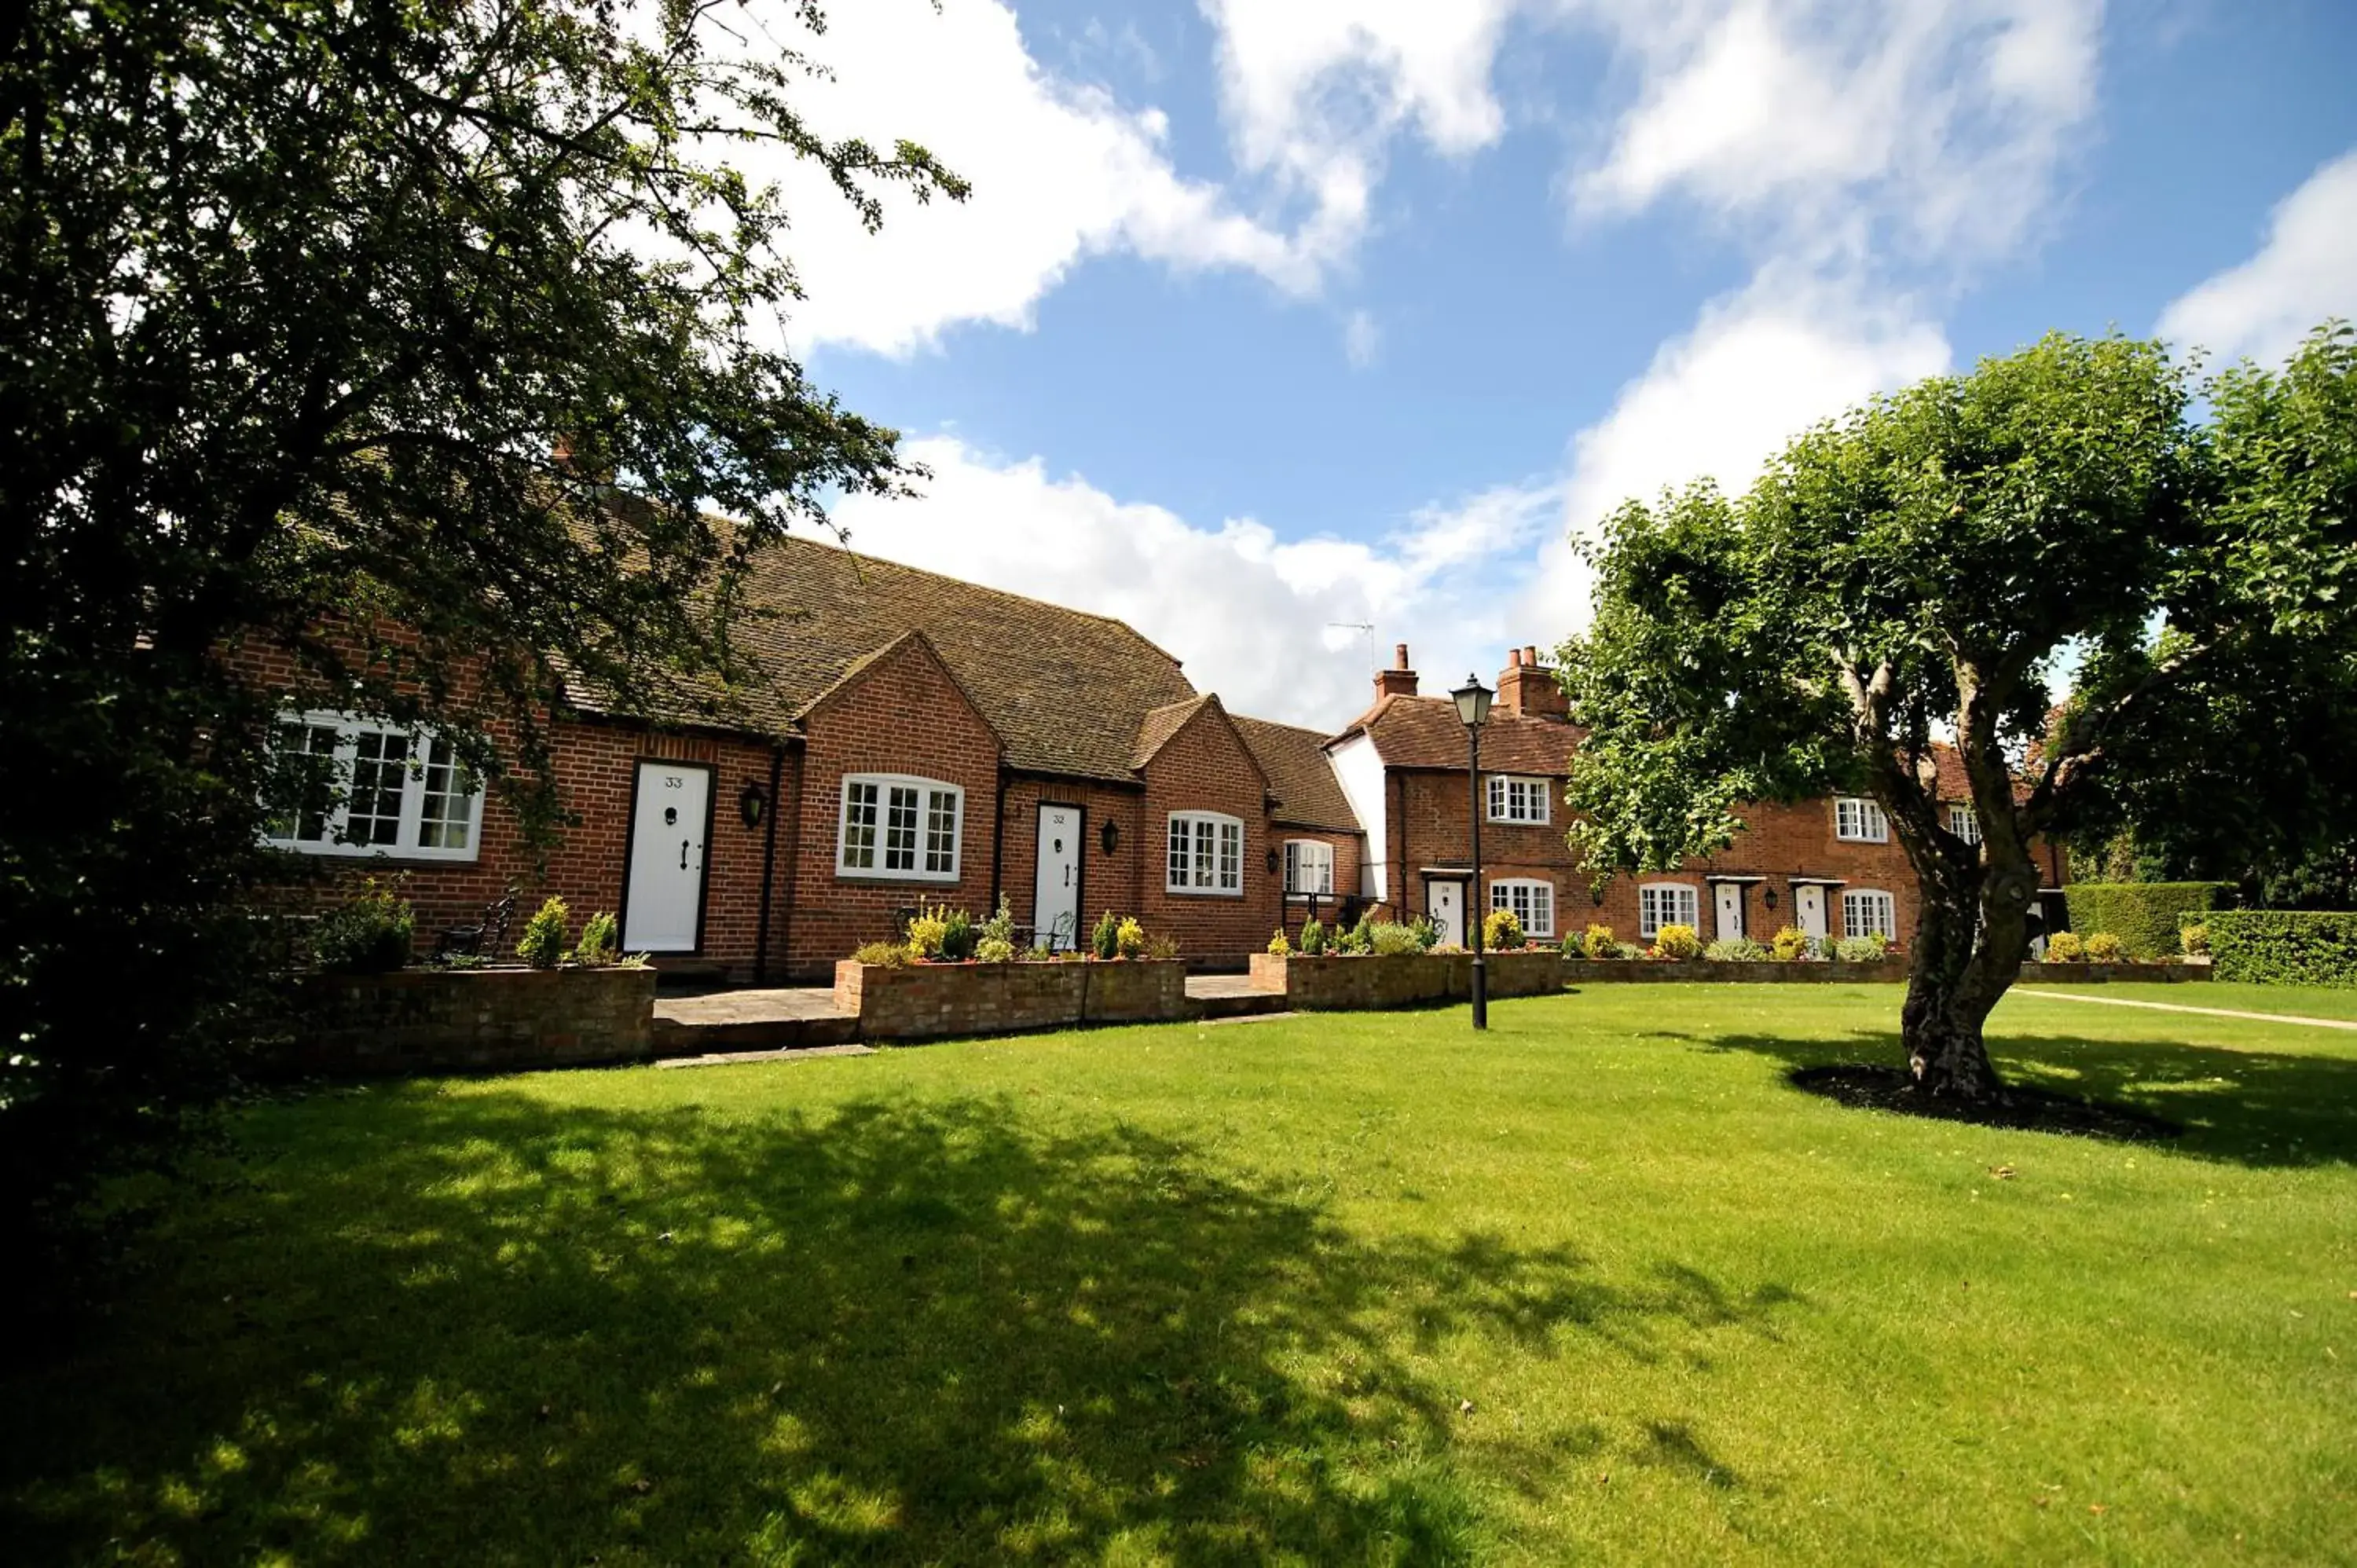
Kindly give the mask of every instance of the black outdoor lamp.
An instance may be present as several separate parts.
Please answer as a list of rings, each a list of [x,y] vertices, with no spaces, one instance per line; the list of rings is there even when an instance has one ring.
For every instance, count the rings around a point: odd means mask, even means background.
[[[1103,854],[1111,856],[1116,852],[1119,837],[1118,825],[1109,817],[1101,826],[1100,838]]]
[[[748,783],[740,793],[737,800],[741,820],[747,828],[753,829],[759,826],[769,803],[767,790],[757,781]]]
[[[1481,885],[1480,822],[1481,817],[1479,742],[1480,731],[1490,716],[1493,693],[1480,683],[1477,675],[1469,674],[1468,682],[1451,693],[1458,714],[1469,735],[1469,793],[1471,857],[1471,878],[1466,900],[1471,959],[1470,983],[1472,1024],[1476,1030],[1486,1030],[1486,976],[1479,905]]]

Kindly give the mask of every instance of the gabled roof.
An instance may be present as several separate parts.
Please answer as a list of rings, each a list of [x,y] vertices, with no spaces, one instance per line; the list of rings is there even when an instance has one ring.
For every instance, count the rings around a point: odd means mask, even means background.
[[[1267,777],[1277,803],[1275,814],[1278,823],[1337,832],[1356,832],[1362,829],[1340,787],[1324,748],[1328,736],[1322,732],[1234,714],[1232,719]]]
[[[1113,779],[1132,779],[1133,744],[1146,714],[1196,696],[1178,660],[1125,623],[807,540],[789,538],[757,553],[740,596],[745,612],[732,624],[731,645],[748,665],[735,701],[742,723],[765,734],[789,735],[808,706],[853,671],[909,633],[920,630],[1000,738],[1009,765],[1031,771]],[[595,712],[614,708],[593,693],[575,692],[575,703]]]
[[[1448,698],[1385,694],[1334,739],[1340,741],[1363,733],[1372,742],[1386,767],[1462,768],[1468,764],[1468,735]],[[1580,732],[1562,721],[1526,716],[1494,708],[1480,736],[1483,770],[1564,776]]]
[[[1130,767],[1140,769],[1206,705],[1217,702],[1214,695],[1207,693],[1148,711],[1140,723]]]

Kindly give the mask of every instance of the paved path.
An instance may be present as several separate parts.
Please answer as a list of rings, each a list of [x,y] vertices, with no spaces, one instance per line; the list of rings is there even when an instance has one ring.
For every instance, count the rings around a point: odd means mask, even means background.
[[[1189,974],[1185,981],[1186,993],[1191,998],[1205,1000],[1275,994],[1255,986],[1248,974],[1215,973],[1211,974]]]
[[[654,1064],[660,1069],[677,1069],[765,1062],[789,1062],[820,1058],[876,1055],[873,1047],[862,1044],[851,1043],[811,1047],[714,1053],[699,1056],[660,1059]]]
[[[659,996],[654,1004],[655,1017],[681,1024],[712,1026],[759,1021],[820,1019],[836,1016],[831,987],[792,987],[726,990],[705,993]]]
[[[2300,1025],[2342,1030],[2357,1030],[2357,1021],[2198,1006],[2053,991],[2039,987],[2018,988],[2015,993],[2061,1000],[2264,1022]]]

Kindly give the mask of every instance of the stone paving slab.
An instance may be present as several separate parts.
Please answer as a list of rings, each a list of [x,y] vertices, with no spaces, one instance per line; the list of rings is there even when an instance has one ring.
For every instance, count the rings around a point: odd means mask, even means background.
[[[876,1047],[855,1043],[797,1048],[715,1053],[693,1057],[674,1058],[659,1061],[654,1065],[664,1069],[751,1063],[780,1063],[824,1058],[859,1057],[876,1054]]]
[[[658,1020],[701,1026],[836,1017],[832,987],[814,986],[727,990],[705,993],[657,997],[653,1014]]]

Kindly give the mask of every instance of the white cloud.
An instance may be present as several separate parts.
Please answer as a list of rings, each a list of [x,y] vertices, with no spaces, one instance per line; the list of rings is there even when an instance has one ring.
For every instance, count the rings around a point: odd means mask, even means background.
[[[1120,500],[1077,476],[1052,478],[1039,458],[1000,462],[948,435],[909,442],[908,454],[934,471],[918,500],[846,498],[834,512],[856,550],[1123,619],[1180,659],[1198,689],[1217,691],[1234,710],[1322,727],[1338,727],[1366,705],[1378,650],[1408,639],[1428,672],[1493,671],[1519,636],[1496,575],[1501,564],[1521,561],[1554,518],[1561,496],[1551,486],[1498,487],[1453,508],[1428,508],[1413,514],[1393,537],[1373,543],[1329,538],[1288,542],[1248,517],[1200,527],[1156,504]]]
[[[1711,303],[1690,333],[1663,345],[1645,371],[1621,389],[1607,416],[1575,437],[1562,511],[1563,533],[1541,550],[1535,581],[1519,607],[1520,618],[1552,641],[1587,624],[1591,575],[1570,543],[1570,537],[1593,537],[1598,522],[1625,499],[1652,499],[1663,489],[1709,477],[1729,494],[1742,492],[1792,435],[1881,392],[1947,369],[1950,349],[1939,328],[1897,305],[1773,267],[1739,293]]]
[[[1372,315],[1364,309],[1351,311],[1344,325],[1343,344],[1346,360],[1353,370],[1370,369],[1376,360],[1381,346],[1381,331]]]
[[[2281,361],[2307,333],[2329,316],[2357,317],[2357,149],[2322,166],[2273,210],[2266,243],[2250,260],[2210,278],[2167,306],[2156,329],[2161,336],[2188,346],[2198,346],[2228,361],[2247,356],[2267,366]]]
[[[1604,159],[1573,182],[1579,209],[1601,217],[1641,209],[1675,192],[1764,235],[1780,250],[1862,256],[1886,229],[1914,256],[1975,261],[2011,250],[2043,210],[2072,130],[2093,110],[2100,0],[1924,0],[1900,6],[1826,6],[1802,0],[1730,0],[1708,5],[1663,5],[1652,0],[1607,0],[1602,10],[1642,81],[1633,107],[1618,124]]]
[[[1182,270],[1236,267],[1298,293],[1315,289],[1325,256],[1317,249],[1236,210],[1220,187],[1179,176],[1168,157],[1166,118],[1157,110],[1127,111],[1105,89],[1062,81],[1028,54],[1013,12],[998,0],[953,0],[937,13],[926,0],[867,0],[830,9],[828,31],[807,45],[833,77],[808,82],[796,100],[813,127],[832,137],[858,134],[883,147],[902,137],[924,145],[974,188],[968,202],[920,204],[888,190],[883,231],[869,235],[813,166],[731,148],[748,171],[779,180],[794,220],[789,243],[807,295],[788,322],[797,344],[844,343],[897,355],[931,344],[945,328],[970,320],[1028,328],[1038,301],[1085,256],[1125,250]],[[754,38],[791,36],[783,25]]]

